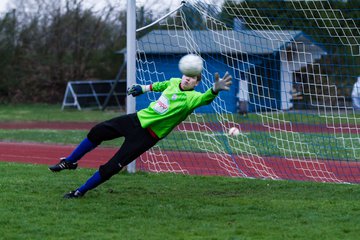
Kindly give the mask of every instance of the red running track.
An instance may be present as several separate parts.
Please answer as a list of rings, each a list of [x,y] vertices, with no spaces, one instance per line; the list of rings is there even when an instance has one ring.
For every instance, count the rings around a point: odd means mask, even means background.
[[[280,157],[233,156],[234,157],[203,153],[177,152],[162,152],[162,155],[155,152],[151,153],[147,152],[143,157],[143,161],[138,161],[138,169],[157,172],[161,170],[198,175],[210,175],[233,176],[260,178],[287,179],[309,181],[332,182],[343,182],[360,183],[360,164],[356,162],[324,161],[315,161],[295,159],[287,159]],[[56,163],[60,157],[69,155],[75,146],[70,146],[30,143],[16,143],[0,142],[0,161],[13,162],[17,162],[48,165]],[[103,148],[99,147],[85,156],[79,163],[79,167],[97,168],[104,163],[118,150],[114,148]],[[153,165],[154,159],[154,155],[157,155],[157,163]],[[164,155],[168,156],[162,161],[158,162]]]

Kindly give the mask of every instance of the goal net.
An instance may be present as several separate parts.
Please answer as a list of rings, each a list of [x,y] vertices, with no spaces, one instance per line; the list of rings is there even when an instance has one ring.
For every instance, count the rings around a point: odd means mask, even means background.
[[[352,104],[351,91],[360,73],[360,43],[359,2],[354,0],[349,3],[332,3],[325,1],[270,0],[266,1],[227,1],[222,5],[211,5],[196,1],[189,1],[175,13],[148,29],[138,32],[137,39],[137,83],[148,84],[181,76],[178,67],[178,60],[186,53],[197,53],[205,60],[201,83],[196,90],[202,92],[213,86],[215,71],[224,74],[227,70],[233,77],[233,84],[230,91],[221,93],[210,105],[199,108],[164,139],[138,159],[136,168],[144,171],[254,178],[283,179],[328,182],[360,182],[360,115]],[[158,99],[159,93],[150,92],[136,99],[137,110],[147,107],[150,102]],[[236,136],[228,134],[230,127],[237,127],[241,132]]]

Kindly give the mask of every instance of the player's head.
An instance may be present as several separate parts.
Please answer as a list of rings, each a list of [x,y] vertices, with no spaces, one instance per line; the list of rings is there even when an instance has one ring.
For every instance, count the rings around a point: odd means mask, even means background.
[[[181,81],[181,88],[184,90],[192,90],[200,83],[201,79],[201,75],[199,76],[189,76],[183,75]]]

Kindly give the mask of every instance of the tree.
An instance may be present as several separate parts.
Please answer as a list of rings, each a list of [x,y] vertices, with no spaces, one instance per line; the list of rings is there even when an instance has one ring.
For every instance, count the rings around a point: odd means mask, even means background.
[[[116,55],[115,51],[125,46],[125,37],[124,22],[125,10],[116,12],[114,7],[108,6],[96,11],[90,8],[83,8],[83,1],[67,0],[60,3],[54,0],[38,0],[28,1],[18,0],[19,7],[12,20],[8,17],[3,18],[0,25],[0,30],[3,36],[0,40],[0,44],[8,47],[0,48],[7,57],[1,59],[7,63],[0,66],[0,90],[0,100],[18,102],[59,102],[62,98],[68,80],[114,78],[122,60],[120,56]],[[33,6],[37,6],[34,12],[30,10]]]

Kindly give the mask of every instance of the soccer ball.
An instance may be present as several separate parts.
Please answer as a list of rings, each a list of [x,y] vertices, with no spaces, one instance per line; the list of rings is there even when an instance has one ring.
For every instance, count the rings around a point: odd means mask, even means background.
[[[189,54],[182,57],[179,62],[179,69],[184,75],[192,77],[200,75],[203,69],[203,61],[201,57],[197,55],[193,54]]]
[[[240,130],[238,128],[234,127],[232,127],[231,129],[230,127],[228,134],[231,136],[236,136],[240,134]]]

